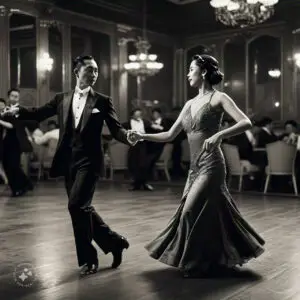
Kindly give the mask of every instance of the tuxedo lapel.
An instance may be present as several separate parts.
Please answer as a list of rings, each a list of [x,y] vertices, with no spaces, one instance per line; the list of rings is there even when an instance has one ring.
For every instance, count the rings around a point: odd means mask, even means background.
[[[93,109],[96,103],[97,99],[97,97],[94,92],[92,88],[91,87],[89,94],[87,98],[86,104],[82,115],[82,119],[80,131],[82,132],[82,131],[85,127],[91,115]]]
[[[66,127],[67,121],[70,109],[71,103],[72,103],[72,99],[74,94],[74,91],[72,91],[68,93],[64,96],[63,103],[63,123],[65,129]]]

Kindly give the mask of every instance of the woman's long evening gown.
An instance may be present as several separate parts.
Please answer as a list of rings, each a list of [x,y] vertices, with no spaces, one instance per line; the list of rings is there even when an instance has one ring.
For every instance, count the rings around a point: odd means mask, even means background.
[[[151,257],[161,262],[187,272],[195,270],[205,272],[212,267],[231,267],[245,263],[252,258],[257,257],[263,252],[264,241],[247,222],[241,215],[228,190],[225,182],[226,172],[224,157],[219,146],[210,152],[202,152],[203,141],[216,133],[220,128],[223,112],[219,109],[212,107],[209,101],[200,108],[193,118],[191,114],[191,107],[187,108],[183,116],[182,125],[187,134],[190,148],[191,163],[187,180],[180,205],[175,214],[165,229],[151,242],[145,246]]]

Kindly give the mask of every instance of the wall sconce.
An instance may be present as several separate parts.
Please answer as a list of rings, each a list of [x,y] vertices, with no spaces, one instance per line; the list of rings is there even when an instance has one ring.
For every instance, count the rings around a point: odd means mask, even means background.
[[[281,71],[278,69],[271,69],[268,71],[268,75],[272,78],[279,78],[281,75]]]
[[[37,63],[37,68],[42,74],[43,81],[41,82],[45,83],[47,79],[48,74],[52,71],[54,61],[53,58],[50,57],[49,53],[43,53]]]
[[[295,53],[294,56],[294,60],[297,67],[300,68],[300,53]]]

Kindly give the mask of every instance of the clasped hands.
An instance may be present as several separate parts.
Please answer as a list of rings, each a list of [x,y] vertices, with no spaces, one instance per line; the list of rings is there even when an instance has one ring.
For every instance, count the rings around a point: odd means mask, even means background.
[[[143,134],[133,130],[128,130],[127,133],[127,139],[129,143],[133,146],[137,144],[136,143],[143,140]]]
[[[10,106],[6,106],[1,112],[1,117],[10,116],[16,116],[19,112],[19,105],[17,102],[17,104]]]

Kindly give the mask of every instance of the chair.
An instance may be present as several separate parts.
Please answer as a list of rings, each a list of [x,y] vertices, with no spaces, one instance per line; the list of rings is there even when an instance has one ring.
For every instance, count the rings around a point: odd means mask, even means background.
[[[127,160],[128,146],[122,143],[113,141],[109,144],[108,149],[109,162],[110,174],[110,180],[113,180],[114,171],[117,170],[127,170]]]
[[[165,174],[168,181],[169,183],[171,180],[171,178],[169,172],[169,163],[171,159],[172,152],[173,146],[172,144],[165,144],[163,151],[155,165],[156,170],[163,170]]]
[[[264,193],[267,192],[271,176],[276,175],[288,175],[292,176],[292,178],[295,195],[298,195],[298,191],[295,173],[295,162],[297,151],[297,146],[288,144],[282,141],[276,141],[278,142],[271,143],[266,145],[266,149],[268,160],[268,165],[266,168],[266,172],[267,176],[264,189]]]
[[[52,163],[56,150],[58,142],[58,140],[56,139],[50,139],[48,142],[48,143],[47,147],[44,147],[44,149],[42,161],[42,165],[43,175],[47,174],[48,177],[48,171],[51,167]]]
[[[238,189],[239,193],[242,190],[243,180],[244,175],[249,175],[249,173],[257,172],[260,169],[256,166],[251,164],[249,161],[240,159],[239,151],[237,146],[228,144],[223,144],[222,147],[229,173],[228,187],[230,185],[232,177],[233,176],[239,176],[239,184]]]
[[[43,163],[44,149],[45,147],[39,145],[33,144],[33,151],[30,156],[29,167],[30,173],[29,171],[28,175],[31,176],[34,174],[33,170],[36,171],[38,181],[40,180],[43,172]]]

